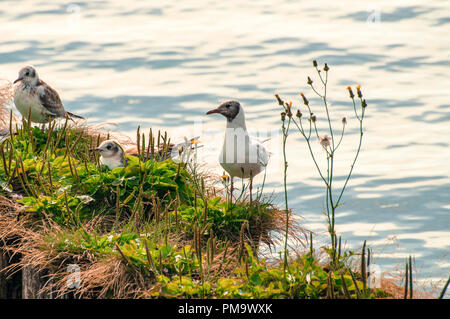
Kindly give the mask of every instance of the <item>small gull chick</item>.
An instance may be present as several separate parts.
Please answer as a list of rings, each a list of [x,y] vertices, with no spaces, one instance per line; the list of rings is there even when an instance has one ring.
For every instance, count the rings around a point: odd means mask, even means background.
[[[57,92],[44,81],[40,79],[35,68],[31,66],[25,66],[19,72],[19,77],[13,82],[15,83],[20,82],[14,93],[14,102],[17,108],[24,118],[28,118],[31,109],[30,118],[31,122],[46,124],[55,118],[66,118],[64,117],[84,119],[82,117],[66,111]]]
[[[185,138],[185,141],[181,142],[177,144],[170,143],[169,145],[160,144],[159,147],[155,148],[154,156],[156,160],[162,161],[170,158],[175,160],[184,162],[189,160],[189,153],[196,147],[198,148],[202,146],[197,146],[198,142],[199,136],[189,139]],[[136,145],[134,145],[126,148],[126,153],[129,155],[138,156],[138,149]],[[148,154],[148,159],[151,159],[151,154]],[[166,149],[163,148],[166,147]]]
[[[126,166],[126,162],[125,153],[122,147],[118,142],[111,140],[106,140],[101,143],[97,148],[93,149],[93,151],[97,151],[101,154],[99,160],[101,164],[105,165],[111,170],[118,167],[122,167]]]

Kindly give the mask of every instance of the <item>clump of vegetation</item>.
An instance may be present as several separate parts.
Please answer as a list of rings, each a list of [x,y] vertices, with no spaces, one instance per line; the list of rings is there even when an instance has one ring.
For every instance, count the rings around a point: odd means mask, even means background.
[[[348,263],[355,253],[342,251],[334,230],[334,213],[339,201],[332,202],[328,214],[332,246],[323,248],[332,257],[331,261],[321,262],[312,241],[312,233],[307,243],[307,232],[291,219],[287,202],[284,210],[279,209],[260,193],[251,202],[243,193],[238,199],[230,200],[226,188],[220,189],[204,172],[200,172],[195,162],[175,162],[171,159],[159,160],[152,155],[167,151],[170,141],[166,134],[153,135],[151,130],[146,137],[138,128],[137,137],[138,155],[127,157],[127,166],[110,170],[100,165],[97,155],[89,151],[111,136],[96,131],[86,126],[74,125],[67,120],[62,124],[50,123],[46,131],[33,126],[24,118],[21,123],[15,122],[11,113],[8,121],[10,136],[0,144],[0,183],[2,187],[0,199],[0,238],[3,251],[21,256],[20,260],[1,271],[11,273],[30,266],[47,273],[41,290],[55,293],[59,297],[69,295],[79,298],[346,298],[375,298],[389,296],[384,290],[368,287],[367,268],[370,262],[369,250],[364,245],[361,254],[361,265],[358,271],[352,270]],[[279,103],[284,107],[283,130],[285,147],[290,123],[294,123],[290,103],[285,103],[277,96]],[[284,258],[264,258],[260,247],[279,245],[285,244]],[[296,251],[297,256],[288,258],[287,237],[303,245],[305,251]],[[299,127],[301,133],[309,138],[315,125],[310,111],[309,133]],[[331,164],[336,146],[327,150],[328,160]],[[330,169],[324,181],[331,188],[332,174]],[[327,191],[327,200],[331,198],[333,191]],[[71,270],[78,269],[75,279]]]
[[[327,126],[325,134],[319,131],[318,126],[318,117],[313,111],[310,102],[304,93],[300,93],[301,99],[307,112],[306,119],[299,107],[295,113],[291,102],[284,102],[277,93],[275,96],[279,104],[282,108],[281,116],[283,139],[283,152],[285,165],[284,174],[284,190],[286,211],[288,211],[288,198],[286,181],[287,169],[286,149],[287,141],[290,131],[293,127],[298,131],[305,141],[313,162],[317,170],[317,172],[324,184],[325,194],[325,205],[326,209],[323,213],[327,216],[328,230],[330,237],[331,246],[327,250],[330,256],[331,260],[330,266],[335,269],[340,267],[338,256],[340,249],[341,238],[337,236],[335,229],[335,217],[337,208],[342,205],[341,200],[351,176],[361,149],[363,136],[363,126],[367,104],[363,96],[360,84],[356,88],[357,92],[358,106],[355,100],[355,96],[350,86],[347,87],[348,93],[352,103],[355,118],[358,122],[359,130],[359,140],[354,157],[351,164],[344,183],[340,189],[336,185],[335,180],[336,173],[334,164],[337,157],[337,152],[343,140],[347,123],[347,116],[341,119],[341,130],[338,135],[332,123],[332,119],[327,92],[329,66],[325,63],[323,69],[319,69],[317,61],[313,60],[313,66],[319,80],[320,89],[316,86],[310,76],[307,77],[307,84],[315,95],[318,96],[323,104],[323,111]],[[314,140],[321,145],[323,155],[326,159],[326,170],[321,169],[318,158],[313,149],[312,144]],[[285,266],[287,258],[287,234],[285,240]]]
[[[11,114],[9,124],[10,136],[0,146],[0,180],[4,202],[10,196],[20,205],[0,221],[0,238],[9,245],[3,247],[24,256],[20,265],[15,265],[15,269],[29,265],[51,271],[46,289],[57,289],[60,294],[72,293],[80,296],[127,297],[164,295],[165,287],[175,278],[189,278],[195,285],[215,287],[216,280],[235,276],[234,272],[247,256],[246,244],[257,254],[261,243],[274,244],[271,232],[280,232],[283,221],[283,214],[268,202],[250,203],[244,199],[231,204],[226,201],[223,192],[209,186],[207,180],[189,164],[167,160],[148,159],[158,144],[160,149],[167,150],[169,141],[166,135],[158,134],[158,139],[150,133],[145,145],[145,135],[139,135],[138,156],[127,156],[127,166],[110,170],[100,164],[96,154],[89,151],[108,138],[108,134],[95,134],[87,127],[73,125],[66,120],[63,124],[50,123],[46,130],[31,126],[25,118],[20,124],[14,122]],[[117,289],[104,282],[94,283],[100,277],[84,277],[82,288],[75,292],[65,287],[66,266],[71,263],[85,265],[87,269],[81,268],[81,273],[100,267],[105,277],[124,266],[124,271],[139,279],[133,289],[127,291],[128,283],[112,281]],[[200,287],[192,296],[208,296],[215,293]],[[115,265],[116,269],[105,267],[106,265]]]

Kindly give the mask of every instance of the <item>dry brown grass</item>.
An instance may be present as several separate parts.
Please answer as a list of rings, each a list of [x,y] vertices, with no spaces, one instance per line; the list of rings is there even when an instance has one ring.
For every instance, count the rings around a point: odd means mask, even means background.
[[[23,211],[21,206],[13,200],[7,198],[3,196],[0,196],[0,248],[8,255],[11,260],[16,255],[22,256],[24,252],[26,256],[29,251],[23,243],[30,243],[36,238],[38,234],[35,230],[35,223],[31,217],[26,215],[22,218],[18,218]],[[12,263],[7,267],[0,270],[5,275],[10,276],[21,269],[22,265],[18,263]]]
[[[21,256],[20,261],[8,267],[2,271],[10,275],[26,267],[32,266],[36,271],[48,274],[45,277],[46,282],[41,292],[54,292],[58,298],[70,294],[77,298],[106,298],[114,296],[114,298],[149,298],[152,291],[157,291],[159,284],[144,277],[140,271],[132,266],[118,254],[114,256],[101,256],[94,254],[87,250],[80,254],[76,254],[65,251],[61,252],[56,249],[48,238],[56,238],[68,230],[48,218],[36,219],[30,214],[22,214],[18,217],[23,208],[14,201],[4,197],[0,197],[0,239],[7,250],[12,254],[17,254]],[[209,264],[203,259],[204,275],[208,277],[230,276],[238,265],[239,246],[243,244],[238,241],[228,241],[227,252],[222,251],[215,255],[213,262]],[[273,219],[259,225],[260,229],[254,229],[245,236],[247,242],[252,241],[254,246],[254,241],[269,242],[274,245],[278,243],[269,237],[269,231],[276,231],[281,232],[285,224],[285,215],[283,211],[273,209]],[[69,264],[77,264],[80,268],[81,288],[74,290],[68,288],[66,283],[71,275],[67,270]],[[83,228],[91,233],[112,223],[109,217],[99,217],[84,224]],[[190,239],[182,232],[171,232],[168,238],[169,244],[181,246],[192,243]],[[293,224],[292,234],[296,236],[295,230],[300,227]],[[201,242],[206,245],[207,239]],[[217,243],[222,246],[226,243]]]
[[[382,278],[380,282],[380,289],[385,292],[392,296],[387,299],[400,299],[404,298],[404,287],[400,286],[399,284],[404,277],[404,272],[397,271],[399,272],[388,274],[388,278]],[[428,291],[424,289],[420,289],[417,285],[417,283],[415,280],[414,287],[416,287],[413,292],[413,299],[435,299],[439,292],[440,291]],[[408,293],[408,299],[409,297],[409,291]]]
[[[0,125],[1,127],[5,127],[10,124],[9,123],[9,117],[10,113],[8,109],[6,107],[6,103],[7,103],[12,99],[13,95],[13,87],[12,83],[6,80],[4,80],[0,79]]]
[[[106,298],[108,293],[112,293],[115,298],[127,298],[136,297],[138,293],[145,285],[142,275],[138,272],[130,272],[120,258],[97,256],[87,250],[81,254],[59,251],[53,247],[51,242],[45,239],[50,235],[55,236],[65,231],[61,226],[48,219],[35,220],[29,215],[17,218],[18,214],[22,209],[17,203],[4,197],[0,197],[0,240],[4,249],[11,255],[19,254],[21,257],[19,262],[10,265],[1,271],[10,275],[26,267],[31,266],[38,272],[48,273],[45,277],[46,282],[40,292],[54,292],[58,298],[71,293],[77,298]],[[69,264],[77,264],[81,270],[80,274],[82,285],[79,289],[73,290],[68,288],[66,284],[71,274],[66,270]],[[94,225],[104,221],[96,220],[83,225],[88,230],[93,229]]]

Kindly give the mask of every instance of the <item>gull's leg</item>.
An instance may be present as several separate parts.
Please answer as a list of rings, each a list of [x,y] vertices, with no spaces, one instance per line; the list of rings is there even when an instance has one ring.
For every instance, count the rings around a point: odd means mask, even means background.
[[[232,203],[233,198],[234,184],[233,180],[233,176],[230,176],[230,202]]]
[[[251,170],[250,172],[250,183],[249,187],[250,195],[250,204],[252,204],[252,196],[253,180],[253,175]]]

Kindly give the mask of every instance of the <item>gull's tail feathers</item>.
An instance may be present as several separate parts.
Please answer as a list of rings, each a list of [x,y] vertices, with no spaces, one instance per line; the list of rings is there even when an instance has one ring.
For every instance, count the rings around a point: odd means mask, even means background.
[[[86,119],[83,117],[70,112],[66,111],[67,115],[70,115],[68,116],[72,119],[74,118],[81,119]]]

